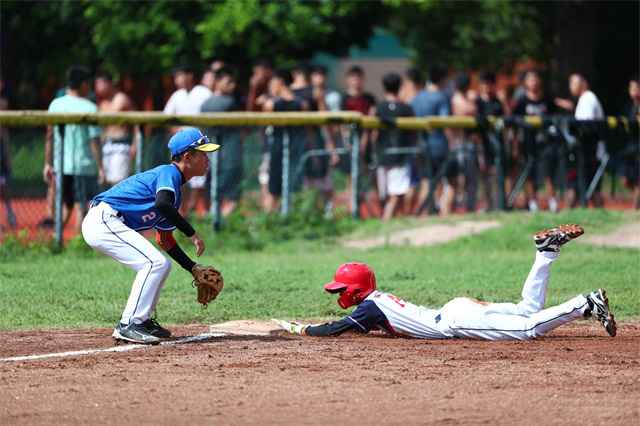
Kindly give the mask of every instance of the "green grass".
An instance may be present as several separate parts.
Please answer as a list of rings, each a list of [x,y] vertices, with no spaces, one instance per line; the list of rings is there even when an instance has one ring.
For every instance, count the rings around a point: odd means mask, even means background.
[[[535,254],[530,235],[538,229],[555,223],[576,222],[584,224],[587,233],[599,233],[638,216],[616,212],[589,210],[576,210],[558,215],[517,213],[476,216],[480,219],[490,218],[502,221],[503,227],[435,247],[384,247],[363,251],[343,248],[331,231],[314,235],[289,235],[266,242],[268,233],[259,234],[262,242],[256,246],[236,242],[232,231],[208,239],[208,250],[200,262],[214,264],[224,272],[226,285],[224,292],[207,310],[197,306],[189,274],[176,266],[164,288],[158,309],[159,319],[164,323],[209,323],[241,318],[323,318],[344,315],[332,296],[322,291],[322,284],[329,281],[338,264],[351,260],[366,261],[376,270],[379,288],[419,304],[438,306],[454,297],[466,295],[492,301],[516,301]],[[16,329],[113,325],[118,320],[129,292],[134,273],[106,257],[94,253],[78,240],[61,254],[52,255],[36,249],[14,257],[0,257],[0,329]],[[603,286],[608,290],[615,313],[622,319],[640,316],[640,250],[600,248],[571,242],[563,251],[561,258],[553,267],[548,303],[556,304],[578,294]],[[356,234],[365,235],[424,224],[425,220],[411,219],[385,224],[375,221],[353,225]],[[287,227],[285,223],[276,223],[275,227]],[[193,249],[183,243],[189,253]]]

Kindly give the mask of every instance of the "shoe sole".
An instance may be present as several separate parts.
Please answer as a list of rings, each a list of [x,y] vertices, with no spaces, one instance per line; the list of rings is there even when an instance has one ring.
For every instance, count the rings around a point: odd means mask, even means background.
[[[122,341],[139,344],[154,345],[160,344],[160,340],[155,341],[151,341],[137,340],[123,335],[116,329],[113,330],[112,336],[115,340]]]
[[[580,225],[574,224],[564,224],[556,227],[547,229],[537,232],[534,236],[534,241],[543,240],[548,238],[551,236],[560,232],[566,234],[570,240],[577,238],[583,234],[584,234],[584,229]]]
[[[615,337],[617,333],[617,325],[613,314],[610,309],[609,304],[608,298],[606,295],[606,290],[600,288],[598,291],[604,304],[607,314],[606,320],[607,324],[603,324],[604,328],[611,337]]]

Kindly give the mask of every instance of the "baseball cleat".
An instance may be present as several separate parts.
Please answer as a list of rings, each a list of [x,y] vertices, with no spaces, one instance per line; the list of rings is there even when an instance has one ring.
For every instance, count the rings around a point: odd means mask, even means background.
[[[616,323],[613,315],[609,307],[609,302],[604,289],[599,289],[586,296],[589,308],[585,313],[586,316],[590,316],[601,322],[608,334],[612,337],[616,336],[617,328]]]
[[[113,339],[142,344],[148,344],[152,345],[160,343],[160,338],[152,335],[150,330],[144,324],[138,324],[132,323],[128,325],[120,323],[114,328],[112,335]]]
[[[537,232],[533,237],[537,250],[541,252],[547,251],[548,252],[559,252],[560,247],[571,240],[576,238],[583,234],[584,230],[580,225],[574,224],[566,224]]]
[[[151,335],[160,338],[167,338],[171,337],[171,332],[167,329],[163,327],[159,324],[155,318],[151,318],[146,321],[143,324],[149,331]]]

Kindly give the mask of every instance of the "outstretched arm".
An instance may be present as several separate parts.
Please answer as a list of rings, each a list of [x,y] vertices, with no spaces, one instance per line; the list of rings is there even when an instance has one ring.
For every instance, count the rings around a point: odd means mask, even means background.
[[[368,333],[369,331],[378,327],[385,329],[384,324],[387,319],[383,313],[374,302],[367,300],[358,306],[351,315],[345,317],[340,320],[316,325],[305,325],[294,322],[290,322],[281,320],[274,320],[283,329],[293,334],[307,335],[320,337],[329,336],[337,336],[349,330],[355,331],[361,333]]]

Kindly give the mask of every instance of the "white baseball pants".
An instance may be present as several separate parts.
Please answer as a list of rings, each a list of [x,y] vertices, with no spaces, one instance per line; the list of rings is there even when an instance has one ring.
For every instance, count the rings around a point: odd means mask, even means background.
[[[171,267],[171,261],[164,256],[156,247],[142,235],[126,226],[116,210],[102,201],[100,204],[90,209],[82,224],[82,233],[85,241],[93,248],[109,256],[137,272],[128,300],[120,321],[122,324],[141,323],[150,318],[155,309],[161,289],[169,274]]]
[[[588,306],[586,298],[580,295],[562,304],[544,310],[551,263],[558,257],[558,253],[544,252],[536,252],[536,259],[522,289],[522,299],[518,304],[508,303],[486,303],[467,298],[457,298],[447,303],[441,310],[441,315],[446,321],[452,335],[456,337],[492,340],[527,340],[541,336],[562,325],[583,317],[584,313]]]

